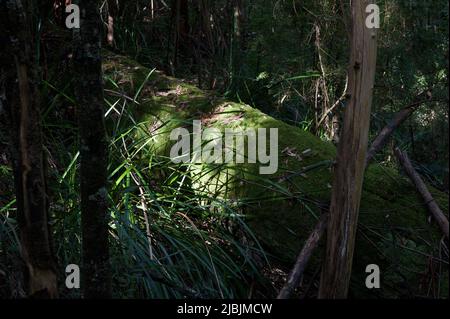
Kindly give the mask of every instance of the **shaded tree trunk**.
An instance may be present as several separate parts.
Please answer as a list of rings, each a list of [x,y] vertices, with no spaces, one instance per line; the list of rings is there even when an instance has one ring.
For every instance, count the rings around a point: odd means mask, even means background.
[[[232,94],[236,94],[239,87],[240,72],[242,61],[243,39],[242,33],[243,23],[243,0],[232,0],[233,4],[232,27],[231,43],[230,66],[230,90]]]
[[[172,75],[174,76],[175,70],[178,66],[179,62],[179,56],[183,55],[187,56],[190,44],[189,37],[190,24],[189,26],[189,7],[188,0],[172,0],[171,11],[172,12],[171,19],[171,24],[174,26],[173,31],[173,38],[169,41],[168,46],[172,45],[172,51],[168,50],[169,57],[168,60],[171,70]]]
[[[85,298],[111,298],[111,278],[109,260],[108,233],[107,184],[107,145],[104,122],[103,97],[103,87],[101,63],[101,41],[102,29],[99,11],[99,1],[85,0],[80,0],[79,4],[81,13],[80,30],[75,57],[75,66],[78,84],[76,94],[78,101],[81,172],[80,170],[81,188],[81,206],[82,222],[83,284]]]
[[[39,82],[37,67],[34,60],[35,42],[32,33],[32,1],[16,1],[0,1],[0,24],[7,47],[1,54],[2,70],[5,77],[6,97],[2,104],[7,110],[11,124],[11,151],[12,155],[17,205],[17,218],[20,235],[21,254],[26,266],[26,281],[29,295],[34,297],[53,298],[58,297],[56,267],[56,263],[52,247],[48,211],[49,207],[46,180],[46,161],[43,148],[40,114],[40,100],[38,88]]]
[[[352,25],[350,69],[349,67],[348,104],[345,111],[342,135],[338,145],[337,158],[337,164],[335,168],[329,219],[327,229],[327,244],[319,291],[319,298],[346,298],[350,280],[359,208],[365,167],[371,106],[376,64],[376,29],[368,29],[365,24],[366,15],[365,10],[370,1],[363,0],[361,1],[352,1]]]
[[[114,46],[114,40],[115,42],[114,35],[114,25],[115,21],[118,17],[119,8],[117,0],[108,0],[107,3],[108,12],[107,29],[107,35],[106,40],[107,38],[107,44],[110,46]]]
[[[202,36],[199,40],[205,43],[204,46],[203,52],[207,51],[207,57],[209,60],[210,67],[209,68],[209,76],[208,83],[209,81],[208,89],[215,89],[216,65],[216,44],[217,40],[215,40],[213,34],[211,9],[211,5],[210,1],[206,0],[199,0],[198,7],[199,5],[199,14],[201,21],[201,32]],[[203,71],[199,69],[198,75],[199,77],[199,87],[203,79],[202,75]]]

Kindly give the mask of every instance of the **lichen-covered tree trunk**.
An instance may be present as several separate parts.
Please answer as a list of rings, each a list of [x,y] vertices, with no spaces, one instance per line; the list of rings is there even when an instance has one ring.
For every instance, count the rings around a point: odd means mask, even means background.
[[[76,94],[79,105],[78,107],[81,169],[80,171],[81,187],[82,247],[83,260],[82,283],[85,298],[107,298],[111,296],[111,278],[109,260],[108,235],[107,182],[107,146],[103,107],[104,103],[103,96],[103,87],[101,63],[101,39],[102,29],[99,11],[99,1],[85,0],[79,0],[81,16],[80,27],[75,58],[75,63],[77,86]]]
[[[327,231],[327,244],[319,292],[319,298],[346,298],[350,280],[358,217],[365,167],[373,88],[374,84],[376,63],[376,29],[370,29],[366,27],[366,8],[372,1],[352,1],[352,25],[350,69],[349,67],[348,105],[345,111],[342,136],[338,146],[337,157],[337,163],[335,170],[330,208],[330,216]]]
[[[51,243],[51,233],[49,229],[48,216],[49,205],[48,201],[45,170],[46,162],[43,149],[40,116],[40,101],[38,89],[38,77],[37,66],[34,58],[35,42],[31,33],[32,25],[32,1],[0,1],[0,25],[8,47],[1,53],[6,85],[6,106],[10,119],[11,137],[12,143],[11,148],[15,181],[17,208],[17,218],[20,234],[21,254],[27,269],[25,276],[29,295],[34,297],[53,298],[58,296],[57,286],[56,265]]]

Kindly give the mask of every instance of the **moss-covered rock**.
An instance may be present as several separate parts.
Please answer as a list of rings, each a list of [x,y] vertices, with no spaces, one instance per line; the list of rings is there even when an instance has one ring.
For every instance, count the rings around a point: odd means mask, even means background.
[[[172,129],[182,126],[191,129],[193,119],[200,120],[204,127],[251,129],[264,128],[278,128],[279,140],[279,171],[272,175],[260,175],[258,171],[260,164],[201,164],[188,166],[194,181],[193,186],[199,193],[205,192],[238,207],[244,211],[252,231],[275,259],[290,267],[318,218],[321,206],[330,199],[332,162],[336,152],[335,147],[311,134],[277,120],[247,105],[225,101],[207,93],[183,81],[168,77],[157,71],[151,71],[131,60],[106,52],[104,69],[109,89],[121,89],[124,95],[139,101],[129,110],[143,125],[146,133],[150,132],[152,141],[146,145],[154,147],[156,152],[167,155],[174,142],[170,141],[169,134]],[[437,262],[437,244],[441,238],[438,228],[428,221],[426,209],[410,183],[393,168],[374,164],[367,169],[361,206],[353,273],[351,294],[358,297],[406,297],[428,288],[426,278],[434,278],[433,267]],[[374,291],[365,288],[365,269],[368,264],[378,264],[381,269],[382,288]],[[433,194],[444,211],[448,211],[448,199],[445,193],[432,189]],[[322,249],[316,252],[309,269],[318,268]],[[448,294],[448,287],[441,287],[442,291]]]

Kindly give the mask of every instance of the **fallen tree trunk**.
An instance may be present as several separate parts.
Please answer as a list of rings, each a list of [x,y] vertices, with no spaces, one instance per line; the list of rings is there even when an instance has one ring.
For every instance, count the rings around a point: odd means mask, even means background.
[[[278,295],[276,299],[285,299],[289,298],[292,293],[299,283],[303,275],[305,269],[313,252],[314,252],[326,228],[328,214],[323,214],[319,221],[310,235],[297,258],[295,265],[289,275],[286,283]]]
[[[449,224],[448,220],[434,199],[423,181],[420,176],[414,168],[406,152],[402,152],[399,148],[395,148],[395,154],[411,180],[414,184],[417,190],[423,198],[428,209],[433,216],[442,231],[445,235],[448,240],[449,237]]]
[[[220,129],[277,128],[280,137],[278,148],[280,166],[277,173],[262,178],[258,172],[260,163],[253,164],[249,163],[211,166],[207,165],[189,165],[192,188],[198,194],[235,204],[237,199],[243,198],[248,200],[242,207],[248,226],[265,249],[284,266],[292,266],[318,220],[316,216],[323,212],[323,203],[330,200],[331,165],[337,155],[334,146],[305,131],[277,120],[248,105],[232,102],[210,95],[190,84],[144,67],[128,58],[104,50],[103,66],[106,75],[121,85],[125,93],[120,95],[111,91],[117,89],[106,82],[106,98],[115,103],[119,98],[126,103],[126,108],[132,112],[135,122],[140,123],[135,129],[135,141],[141,141],[142,147],[151,148],[153,155],[167,157],[174,142],[169,137],[171,130],[183,126],[192,129],[190,121],[202,119],[202,126]],[[374,292],[368,290],[365,284],[365,267],[373,262],[383,268],[384,279],[397,276],[396,267],[390,267],[400,261],[401,266],[412,270],[408,272],[408,282],[419,287],[421,278],[419,271],[428,263],[429,257],[397,246],[392,238],[405,240],[420,245],[424,240],[434,244],[439,231],[423,220],[425,209],[416,195],[413,186],[392,168],[374,164],[366,169],[362,194],[360,224],[366,229],[382,229],[382,232],[358,232],[352,276],[351,296],[373,297]],[[397,297],[402,293],[394,281],[377,290],[377,295],[387,298]],[[320,266],[323,247],[317,246],[318,251],[310,256],[307,269],[316,269]],[[430,187],[430,192],[444,210],[448,208],[448,196]],[[126,97],[136,95],[136,88],[142,87],[138,105]],[[410,230],[406,232],[397,229]]]

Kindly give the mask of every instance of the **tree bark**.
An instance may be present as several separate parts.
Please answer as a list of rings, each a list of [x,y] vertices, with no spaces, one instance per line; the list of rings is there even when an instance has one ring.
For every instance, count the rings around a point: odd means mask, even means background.
[[[104,119],[104,109],[102,72],[101,65],[101,39],[102,29],[99,11],[99,1],[85,0],[79,0],[81,14],[80,31],[75,58],[75,64],[78,86],[76,92],[78,102],[80,150],[81,208],[82,220],[83,290],[85,298],[111,298],[111,275],[109,261],[108,232],[107,185],[107,166],[108,158]]]
[[[330,216],[327,228],[327,244],[319,291],[319,298],[335,299],[347,297],[351,272],[358,216],[366,158],[371,107],[376,65],[376,29],[368,29],[365,24],[366,15],[365,8],[373,1],[364,0],[360,1],[352,1],[352,18],[351,55],[349,72],[348,103],[345,112],[342,135],[338,147],[330,208]]]
[[[21,254],[27,269],[26,276],[29,295],[33,297],[52,298],[58,297],[56,267],[56,263],[52,247],[48,211],[49,207],[46,180],[46,161],[43,148],[40,113],[39,81],[36,63],[34,59],[35,41],[31,32],[33,7],[31,1],[6,1],[0,0],[0,25],[8,46],[2,53],[2,68],[6,78],[6,106],[11,122],[12,142],[11,151],[12,155],[17,205],[17,217],[20,236]]]
[[[439,207],[434,199],[423,181],[420,176],[414,168],[406,152],[402,152],[399,148],[395,148],[395,154],[407,174],[411,180],[414,184],[417,190],[422,197],[428,209],[438,224],[447,239],[449,238],[449,223],[447,218]]]

